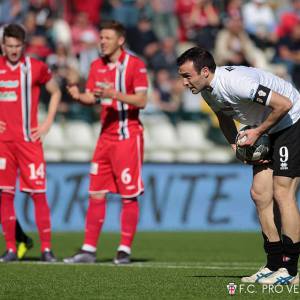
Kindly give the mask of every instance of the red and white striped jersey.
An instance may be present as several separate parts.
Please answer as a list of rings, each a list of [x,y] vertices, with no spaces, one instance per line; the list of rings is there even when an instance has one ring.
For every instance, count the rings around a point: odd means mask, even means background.
[[[30,141],[30,130],[38,126],[37,114],[38,116],[38,106],[41,86],[51,79],[51,74],[47,65],[41,61],[28,57],[23,57],[18,65],[12,66],[5,57],[0,57],[0,121],[6,122],[6,129],[0,136],[0,141]]]
[[[119,91],[126,94],[133,94],[139,91],[147,91],[148,86],[147,73],[144,62],[137,57],[123,50],[116,64],[107,63],[103,58],[99,58],[92,63],[86,87],[87,92],[91,92],[98,87],[104,87],[109,85]],[[139,117],[139,108],[135,106],[126,104],[115,99],[105,98],[107,99],[101,99],[101,112],[100,117],[102,125],[101,135],[104,135],[113,140],[123,140],[139,133],[143,130]]]

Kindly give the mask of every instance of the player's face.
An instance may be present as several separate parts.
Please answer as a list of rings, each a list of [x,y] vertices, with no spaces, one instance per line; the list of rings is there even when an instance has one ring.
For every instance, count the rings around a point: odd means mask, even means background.
[[[197,94],[207,87],[207,76],[206,71],[207,73],[207,68],[203,68],[200,73],[200,74],[195,70],[194,65],[192,61],[187,61],[182,65],[180,66],[178,72],[181,77],[182,77],[184,86],[190,89],[193,94]]]
[[[23,53],[24,45],[24,43],[20,40],[13,37],[5,37],[2,47],[3,47],[3,51],[8,60],[11,64],[17,64],[19,61]]]
[[[102,29],[100,33],[100,46],[102,54],[107,57],[111,57],[112,56],[119,51],[124,43],[124,37],[120,37],[117,33],[117,32],[111,29]]]

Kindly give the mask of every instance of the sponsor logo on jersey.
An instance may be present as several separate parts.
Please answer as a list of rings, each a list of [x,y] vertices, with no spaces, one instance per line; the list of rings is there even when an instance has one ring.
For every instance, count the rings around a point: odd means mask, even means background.
[[[106,73],[108,71],[105,69],[97,69],[97,72],[100,73]]]
[[[9,92],[0,92],[0,101],[9,102],[17,101],[17,94],[13,91]]]
[[[235,69],[234,67],[230,66],[226,67],[225,69],[230,72]]]
[[[288,164],[286,162],[282,162],[280,165],[280,170],[288,170]]]
[[[15,80],[13,81],[10,80],[6,81],[0,81],[0,89],[1,87],[8,88],[17,88],[19,85],[19,80]]]

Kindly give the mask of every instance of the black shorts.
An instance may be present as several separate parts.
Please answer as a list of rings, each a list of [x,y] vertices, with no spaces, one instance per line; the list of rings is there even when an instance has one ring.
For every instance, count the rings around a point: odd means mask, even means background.
[[[296,123],[289,127],[273,134],[270,134],[271,146],[272,167],[274,176],[281,176],[294,178],[295,177],[300,177],[300,119]]]

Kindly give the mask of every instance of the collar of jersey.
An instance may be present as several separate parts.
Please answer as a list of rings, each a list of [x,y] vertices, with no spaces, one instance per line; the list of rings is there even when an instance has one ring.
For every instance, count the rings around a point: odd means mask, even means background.
[[[216,67],[215,72],[212,79],[210,83],[210,85],[208,89],[211,93],[216,85],[217,78],[219,74],[219,67]]]

